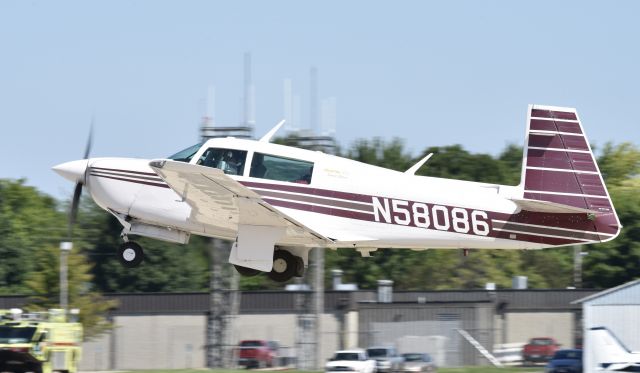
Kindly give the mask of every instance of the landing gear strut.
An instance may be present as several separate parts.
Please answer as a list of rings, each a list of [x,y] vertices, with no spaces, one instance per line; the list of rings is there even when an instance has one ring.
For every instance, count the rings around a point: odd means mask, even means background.
[[[139,266],[142,262],[144,258],[144,253],[142,247],[138,244],[132,241],[126,241],[118,247],[117,256],[122,265],[128,268],[133,268]]]

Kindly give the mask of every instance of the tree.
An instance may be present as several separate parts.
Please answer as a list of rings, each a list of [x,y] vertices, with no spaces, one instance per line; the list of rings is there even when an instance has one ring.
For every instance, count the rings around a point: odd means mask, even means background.
[[[33,258],[36,253],[49,246],[56,245],[66,233],[66,216],[57,210],[57,204],[54,199],[39,192],[35,188],[25,185],[25,180],[0,180],[0,294],[17,294],[24,293],[29,290],[25,286],[26,277],[33,269],[36,263]]]
[[[108,301],[95,291],[92,283],[93,277],[90,272],[91,267],[86,258],[77,248],[68,253],[68,279],[69,309],[76,308],[80,310],[79,318],[84,328],[84,339],[90,339],[110,329],[112,325],[105,317],[109,310],[116,306],[115,301]],[[30,311],[41,311],[59,307],[59,294],[60,290],[59,267],[60,252],[57,246],[49,246],[36,252],[33,257],[34,267],[32,272],[28,276],[25,284],[32,299],[27,307]]]
[[[196,235],[192,236],[188,245],[182,245],[133,236],[128,237],[141,244],[145,253],[145,260],[139,268],[125,268],[118,261],[115,254],[117,249],[122,242],[120,235],[122,227],[114,217],[100,208],[88,199],[83,199],[82,207],[79,218],[79,230],[82,235],[82,239],[86,241],[87,254],[95,264],[92,271],[97,288],[104,292],[158,292],[203,291],[207,289],[208,281],[208,257],[205,238]]]
[[[638,176],[640,172],[640,150],[631,144],[626,143],[616,146],[606,144],[598,163],[601,171],[606,178],[607,187],[620,221],[623,227],[617,239],[589,247],[589,253],[584,262],[584,282],[586,286],[595,287],[612,287],[640,277],[640,192],[640,180]]]

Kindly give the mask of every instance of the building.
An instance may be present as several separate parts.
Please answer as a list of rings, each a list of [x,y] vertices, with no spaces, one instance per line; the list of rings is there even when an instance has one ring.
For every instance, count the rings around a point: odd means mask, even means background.
[[[595,294],[595,290],[503,290],[425,291],[393,292],[391,299],[386,298],[379,302],[377,291],[326,291],[324,299],[324,312],[321,317],[321,337],[320,356],[324,362],[338,348],[366,347],[374,345],[395,345],[402,352],[430,352],[441,366],[485,365],[489,362],[460,335],[457,329],[463,329],[490,351],[496,346],[507,344],[523,345],[530,337],[551,336],[567,347],[572,347],[581,337],[581,306],[573,301]],[[205,368],[206,320],[209,304],[208,293],[135,294],[113,294],[106,297],[116,300],[120,306],[109,315],[116,326],[113,331],[83,345],[82,371],[154,369]],[[239,314],[232,321],[230,344],[234,345],[244,339],[277,340],[282,347],[281,353],[290,360],[295,358],[295,346],[299,312],[296,306],[300,296],[310,296],[310,292],[272,291],[242,292]],[[0,308],[19,307],[27,303],[28,297],[0,297]]]
[[[620,342],[632,351],[640,351],[640,280],[636,280],[577,300],[573,303],[582,305],[585,338],[584,342],[584,373],[596,372],[599,363],[595,357],[592,338],[590,338],[589,329],[597,327],[605,327],[616,336]]]

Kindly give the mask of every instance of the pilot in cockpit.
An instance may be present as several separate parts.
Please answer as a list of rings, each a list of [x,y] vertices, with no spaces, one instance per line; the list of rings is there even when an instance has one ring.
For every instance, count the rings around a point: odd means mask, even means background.
[[[228,150],[224,155],[218,164],[218,168],[222,170],[227,174],[234,175],[238,175],[242,165],[242,161],[239,158],[239,156],[234,155],[234,151]]]

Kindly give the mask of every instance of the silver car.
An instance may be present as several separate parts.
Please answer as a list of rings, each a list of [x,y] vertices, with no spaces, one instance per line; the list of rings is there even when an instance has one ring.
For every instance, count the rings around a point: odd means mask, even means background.
[[[435,363],[430,355],[426,353],[406,353],[401,355],[404,359],[404,372],[419,373],[435,373],[437,370]]]
[[[371,347],[367,349],[367,353],[370,358],[376,360],[376,372],[381,373],[388,373],[403,372],[403,367],[404,359],[400,356],[399,356],[394,347],[388,347]]]

